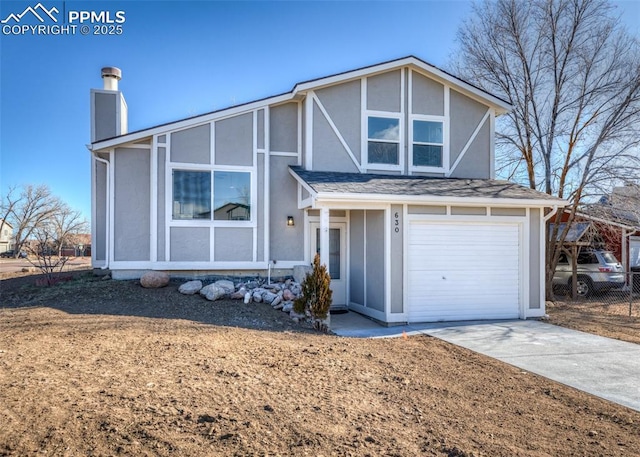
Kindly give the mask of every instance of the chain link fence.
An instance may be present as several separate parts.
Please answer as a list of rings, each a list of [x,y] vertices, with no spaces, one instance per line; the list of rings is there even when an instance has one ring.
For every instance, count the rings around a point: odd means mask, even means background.
[[[554,277],[553,288],[556,302],[560,304],[581,304],[601,311],[607,314],[626,315],[640,317],[640,272],[634,268],[632,272],[607,272],[578,269],[576,285],[574,290],[572,277],[571,273]]]

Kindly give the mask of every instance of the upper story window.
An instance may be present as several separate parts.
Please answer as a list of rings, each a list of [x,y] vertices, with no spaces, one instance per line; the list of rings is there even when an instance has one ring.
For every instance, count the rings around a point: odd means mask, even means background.
[[[413,133],[412,152],[413,166],[443,168],[444,135],[444,127],[443,122],[437,121],[413,120]]]
[[[373,116],[368,116],[368,164],[400,165],[400,120],[396,118]]]
[[[251,173],[234,171],[200,171],[173,169],[173,220],[180,220],[247,221],[251,221]]]

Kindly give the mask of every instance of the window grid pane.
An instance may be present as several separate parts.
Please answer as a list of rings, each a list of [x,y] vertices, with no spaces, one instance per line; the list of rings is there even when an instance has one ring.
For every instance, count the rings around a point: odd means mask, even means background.
[[[251,175],[247,172],[232,172],[216,171],[214,174],[214,220],[224,220],[247,221],[251,220]]]
[[[413,144],[413,166],[442,167],[442,146]]]
[[[204,171],[173,170],[173,219],[180,220],[203,219],[211,219],[211,173]]]
[[[399,145],[396,143],[388,143],[369,141],[368,146],[368,162],[372,163],[382,164],[399,165]]]
[[[368,117],[368,138],[374,140],[378,140],[395,142],[399,142],[399,120],[394,118]]]
[[[443,126],[442,122],[430,121],[425,121],[413,120],[413,141],[418,143],[443,144]]]

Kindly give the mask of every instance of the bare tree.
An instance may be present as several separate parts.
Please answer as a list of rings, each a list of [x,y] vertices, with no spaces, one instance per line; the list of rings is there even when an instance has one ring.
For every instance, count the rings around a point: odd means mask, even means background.
[[[57,282],[58,274],[62,272],[68,260],[68,257],[62,256],[56,250],[56,227],[53,219],[48,219],[40,224],[32,230],[30,240],[27,249],[30,255],[27,259],[30,263],[41,271],[44,279],[43,285],[51,286]]]
[[[0,202],[0,233],[2,233],[6,225],[8,225],[8,219],[12,216],[14,209],[19,202],[21,197],[15,195],[16,193],[16,186],[10,186],[7,191],[6,195],[2,199]]]
[[[66,203],[61,203],[59,209],[52,216],[51,220],[49,237],[53,242],[60,257],[62,253],[62,248],[72,240],[73,236],[87,232],[89,224],[80,211],[71,209]]]
[[[501,95],[513,105],[513,112],[499,118],[497,126],[497,166],[500,174],[552,195],[567,199],[573,203],[569,219],[571,223],[580,203],[607,190],[615,183],[639,178],[640,160],[640,53],[637,40],[630,36],[612,14],[612,7],[604,0],[498,0],[474,5],[474,16],[463,24],[458,33],[461,49],[456,71],[488,91]],[[547,296],[551,297],[551,281],[569,225],[561,234],[556,233],[561,214],[555,217],[554,230],[547,245]]]
[[[51,219],[62,208],[62,203],[59,198],[54,196],[48,186],[44,185],[27,185],[23,187],[18,200],[12,200],[9,195],[4,197],[3,200],[7,206],[12,201],[14,203],[8,217],[9,221],[14,224],[15,236],[15,255],[17,256],[22,249],[25,243],[34,233],[36,229],[40,228],[43,224]]]

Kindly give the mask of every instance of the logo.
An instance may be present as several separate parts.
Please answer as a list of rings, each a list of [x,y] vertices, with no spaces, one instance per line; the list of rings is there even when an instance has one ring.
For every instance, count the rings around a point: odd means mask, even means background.
[[[39,2],[34,6],[29,6],[21,12],[12,12],[0,21],[3,35],[74,35],[78,34],[85,35],[123,35],[123,25],[126,21],[125,11],[93,10],[66,10],[66,2],[57,2],[58,4],[62,3],[62,15],[56,6],[48,8]]]
[[[43,3],[39,3],[34,7],[28,6],[22,13],[18,14],[12,13],[7,16],[4,20],[0,21],[2,24],[6,24],[12,21],[19,24],[23,17],[29,13],[30,13],[42,23],[46,22],[43,16],[47,16],[56,23],[58,22],[57,17],[52,13],[58,14],[59,10],[55,7],[48,10],[41,4]],[[40,14],[37,14],[39,10]]]

